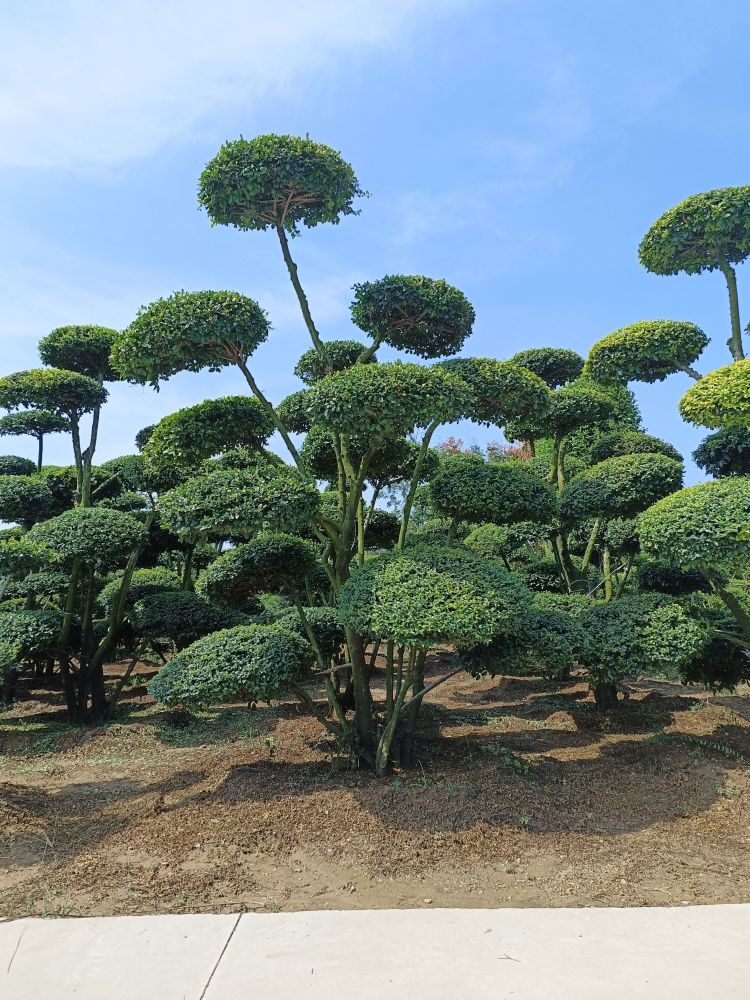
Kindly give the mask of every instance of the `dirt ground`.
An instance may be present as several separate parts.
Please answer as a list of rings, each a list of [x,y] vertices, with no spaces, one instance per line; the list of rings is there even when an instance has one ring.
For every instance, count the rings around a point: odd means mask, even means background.
[[[336,756],[319,724],[290,704],[258,711],[235,705],[201,715],[185,729],[172,725],[139,685],[131,688],[115,723],[93,730],[67,726],[57,690],[33,689],[11,708],[0,712],[0,915],[94,915],[160,912],[210,912],[390,907],[632,905],[750,901],[750,692],[726,698],[651,680],[627,684],[628,697],[609,720],[597,714],[582,678],[558,686],[538,679],[495,678],[478,682],[459,674],[437,690],[423,713],[419,767],[381,781]],[[436,656],[428,671],[435,677],[447,666]]]

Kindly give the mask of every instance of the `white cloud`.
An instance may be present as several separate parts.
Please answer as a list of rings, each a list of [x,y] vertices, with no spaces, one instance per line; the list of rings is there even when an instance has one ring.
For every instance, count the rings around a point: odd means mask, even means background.
[[[333,57],[384,44],[395,45],[412,22],[421,15],[432,17],[461,0],[288,0],[276,4],[263,0],[121,0],[114,4],[96,0],[45,0],[3,11],[0,47],[0,166],[100,170],[149,155],[168,142],[198,133],[216,108],[251,107],[270,92],[283,92],[312,72],[329,68]]]

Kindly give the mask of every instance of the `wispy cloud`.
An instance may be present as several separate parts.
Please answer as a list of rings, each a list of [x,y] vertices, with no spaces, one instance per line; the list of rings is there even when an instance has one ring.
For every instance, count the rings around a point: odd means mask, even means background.
[[[508,116],[508,121],[500,130],[487,121],[471,147],[471,157],[482,163],[481,182],[436,190],[424,189],[402,193],[397,214],[398,224],[392,232],[392,244],[398,247],[421,241],[433,232],[449,233],[470,230],[490,236],[510,249],[505,263],[510,266],[520,247],[535,253],[540,246],[553,250],[557,245],[556,235],[543,228],[532,228],[524,218],[523,232],[510,233],[505,215],[515,204],[559,186],[568,179],[592,125],[592,116],[579,81],[575,61],[563,53],[543,51],[536,54],[538,97],[530,101],[528,109]],[[507,72],[516,72],[513,66]]]
[[[333,56],[396,42],[414,20],[456,5],[458,0],[291,0],[273,5],[264,0],[194,0],[123,0],[109,5],[98,0],[45,0],[4,12],[0,57],[0,166],[102,170],[152,154],[167,142],[197,133],[215,108],[252,108],[270,93],[284,91],[312,72],[329,67]]]

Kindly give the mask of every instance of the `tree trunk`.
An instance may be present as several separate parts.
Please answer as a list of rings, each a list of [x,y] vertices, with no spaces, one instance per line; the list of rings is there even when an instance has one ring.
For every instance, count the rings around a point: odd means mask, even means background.
[[[598,710],[602,712],[607,712],[617,707],[618,701],[616,685],[611,683],[601,683],[595,685],[593,689],[595,703]]]
[[[368,680],[368,670],[365,647],[362,635],[346,627],[346,638],[352,665],[352,682],[355,705],[355,722],[358,751],[365,760],[372,765],[374,761],[375,737],[373,702]]]
[[[38,438],[37,466],[37,471],[40,472],[42,468],[43,460],[43,435],[39,435]]]
[[[725,278],[729,297],[731,328],[731,334],[727,344],[734,361],[743,360],[745,356],[742,341],[742,334],[740,321],[739,306],[735,271],[731,264],[721,255],[719,255],[719,265]]]

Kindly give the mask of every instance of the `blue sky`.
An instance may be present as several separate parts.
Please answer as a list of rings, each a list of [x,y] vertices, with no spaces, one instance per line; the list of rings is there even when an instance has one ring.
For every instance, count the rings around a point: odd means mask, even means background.
[[[658,278],[639,268],[636,246],[660,212],[693,192],[748,182],[750,135],[745,64],[750,8],[741,0],[725,0],[716,16],[695,0],[606,0],[291,0],[275,5],[248,0],[87,2],[34,0],[0,15],[0,326],[3,371],[36,366],[36,341],[55,326],[79,322],[124,327],[142,304],[178,289],[231,288],[256,298],[269,312],[275,332],[252,360],[255,376],[274,401],[300,386],[290,370],[308,342],[274,237],[210,227],[194,196],[199,172],[225,139],[268,132],[305,133],[342,151],[371,195],[358,217],[303,233],[293,246],[319,327],[328,340],[353,335],[347,311],[352,283],[390,273],[422,273],[458,284],[477,308],[475,331],[464,353],[502,358],[529,346],[566,345],[583,352],[603,334],[638,319],[671,318],[696,321],[714,340],[696,367],[704,371],[729,361],[727,294],[721,276]],[[98,459],[132,451],[135,431],[166,413],[206,398],[246,391],[240,377],[228,370],[219,375],[178,375],[160,391],[116,385],[104,419]],[[647,427],[689,452],[703,435],[681,423],[675,405],[690,380],[681,374],[656,387],[636,387]],[[750,316],[748,266],[738,270],[744,324]],[[49,441],[48,460],[70,462],[67,440]],[[466,442],[497,439],[496,431],[461,427]],[[32,454],[32,445],[6,438],[1,450]]]

